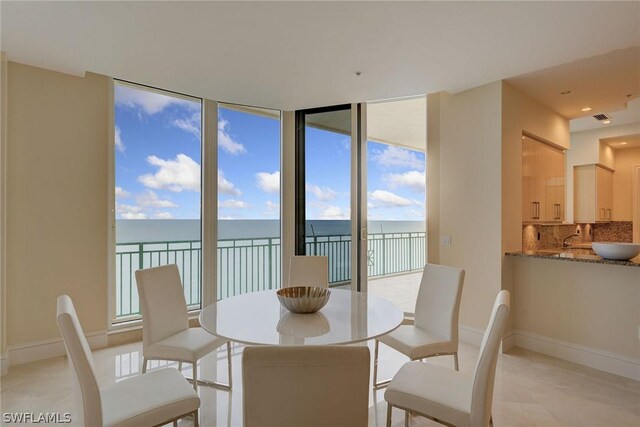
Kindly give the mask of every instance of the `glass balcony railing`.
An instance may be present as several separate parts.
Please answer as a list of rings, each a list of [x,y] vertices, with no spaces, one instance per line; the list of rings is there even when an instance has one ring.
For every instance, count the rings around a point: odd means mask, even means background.
[[[202,246],[200,240],[184,241],[116,243],[116,320],[125,320],[139,316],[140,310],[135,278],[135,270],[173,263],[178,264],[188,306],[193,309],[199,308],[201,301],[201,284]],[[244,293],[279,288],[281,281],[281,238],[219,239],[217,253],[218,270],[217,277],[217,294],[220,299]],[[414,271],[423,268],[426,261],[425,245],[426,232],[373,233],[368,235],[367,265],[369,278]],[[306,250],[307,255],[323,255],[331,258],[329,276],[330,285],[336,286],[348,283],[351,278],[351,235],[330,235],[307,237]]]

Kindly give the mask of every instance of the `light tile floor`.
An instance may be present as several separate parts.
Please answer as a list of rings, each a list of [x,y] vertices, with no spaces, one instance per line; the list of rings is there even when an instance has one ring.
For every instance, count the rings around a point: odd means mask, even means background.
[[[495,426],[605,426],[640,427],[640,383],[528,351],[517,349],[500,356],[496,379],[493,417]],[[60,412],[73,411],[74,403],[67,362],[63,356],[53,359],[12,367],[9,373],[1,378],[0,406],[2,412]],[[233,345],[234,388],[231,393],[201,386],[199,392],[202,399],[201,426],[242,426],[242,389],[241,366],[242,345]],[[94,353],[97,373],[101,387],[140,373],[141,342],[99,350]],[[226,359],[225,350],[204,357],[199,366],[205,378],[216,378],[226,382]],[[380,378],[391,377],[406,360],[402,355],[381,344]],[[382,390],[370,394],[370,426],[385,426],[386,411]],[[472,372],[478,352],[477,348],[462,343],[460,350],[460,367],[462,371]],[[436,424],[419,417],[411,417],[411,426],[431,426]],[[402,411],[393,411],[393,426],[402,426],[404,418]],[[452,367],[451,357],[432,358],[429,362]],[[193,424],[185,419],[179,425],[187,427]]]

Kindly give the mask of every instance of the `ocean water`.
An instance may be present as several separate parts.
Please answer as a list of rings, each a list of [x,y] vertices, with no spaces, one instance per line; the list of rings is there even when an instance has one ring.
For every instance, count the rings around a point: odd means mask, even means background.
[[[145,219],[147,220],[116,220],[116,243],[148,242],[158,242],[192,240],[200,240],[201,229],[199,220],[181,220],[177,219],[165,220]],[[280,220],[219,220],[218,235],[220,240],[233,239],[258,238],[278,237],[280,233]],[[307,222],[306,232],[307,236],[346,235],[350,233],[350,220],[312,220]],[[369,234],[425,231],[425,223],[421,221],[369,221],[368,230]]]

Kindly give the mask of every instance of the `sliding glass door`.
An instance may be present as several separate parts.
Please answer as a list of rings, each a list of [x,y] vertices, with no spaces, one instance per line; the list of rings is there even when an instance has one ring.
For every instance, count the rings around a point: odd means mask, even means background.
[[[348,104],[344,105],[296,111],[296,255],[319,255],[328,257],[330,286],[339,286],[359,290],[362,284],[359,271],[360,261],[360,216],[362,207],[359,202],[362,189],[360,178],[359,116],[360,106]]]

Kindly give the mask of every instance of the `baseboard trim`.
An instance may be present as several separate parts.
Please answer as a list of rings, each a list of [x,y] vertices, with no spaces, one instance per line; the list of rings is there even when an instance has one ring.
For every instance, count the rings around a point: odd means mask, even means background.
[[[61,338],[47,340],[12,346],[8,346],[8,352],[7,357],[10,361],[11,366],[37,361],[60,356],[65,354],[64,344]],[[107,331],[98,331],[85,334],[89,345],[91,349],[97,349],[106,347],[108,342],[107,337]]]
[[[526,331],[517,330],[515,333],[515,345],[519,347],[568,361],[592,368],[635,380],[640,382],[640,359],[635,358],[585,346],[550,338]]]
[[[473,345],[479,347],[481,343],[484,334],[484,330],[465,325],[459,325],[459,340],[465,343]]]
[[[1,354],[0,357],[0,376],[5,375],[8,371],[9,367],[9,363],[8,354]]]
[[[502,343],[502,352],[507,352],[514,348],[516,345],[516,333],[513,329],[512,331],[507,334],[508,335],[503,336]]]

